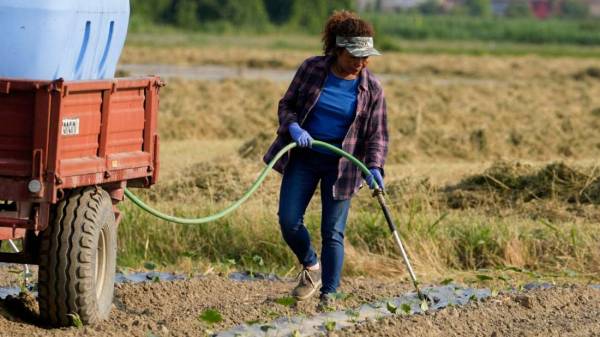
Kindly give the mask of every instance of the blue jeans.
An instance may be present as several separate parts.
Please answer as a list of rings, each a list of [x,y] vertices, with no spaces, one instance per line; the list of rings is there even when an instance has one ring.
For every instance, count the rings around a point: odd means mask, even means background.
[[[337,178],[339,157],[313,151],[309,149],[297,149],[292,150],[290,161],[285,169],[281,186],[279,209],[278,215],[282,233],[284,239],[304,267],[312,266],[318,262],[317,254],[311,244],[310,235],[303,221],[305,212],[319,182],[321,191],[322,211],[321,221],[322,253],[321,261],[322,271],[322,294],[335,292],[339,285],[344,256],[344,232],[350,206],[350,200],[333,200],[333,186]]]

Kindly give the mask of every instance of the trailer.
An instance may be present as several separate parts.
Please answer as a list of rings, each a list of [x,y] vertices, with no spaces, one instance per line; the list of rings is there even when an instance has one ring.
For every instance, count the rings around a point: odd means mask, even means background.
[[[78,315],[84,323],[93,323],[108,317],[112,304],[117,248],[117,229],[121,216],[116,206],[124,197],[125,187],[149,187],[156,182],[159,171],[157,121],[160,87],[164,85],[158,77],[145,77],[87,81],[41,81],[0,78],[0,240],[22,240],[22,250],[17,253],[0,252],[0,262],[39,265],[38,284],[38,299],[42,323],[58,326],[69,325],[74,314]]]

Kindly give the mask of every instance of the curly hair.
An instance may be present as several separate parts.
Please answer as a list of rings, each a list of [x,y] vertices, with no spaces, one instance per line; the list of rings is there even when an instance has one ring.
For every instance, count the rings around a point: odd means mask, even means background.
[[[335,55],[337,50],[343,49],[336,46],[336,36],[351,37],[357,36],[370,37],[374,36],[374,30],[371,24],[359,18],[358,14],[345,10],[340,11],[334,11],[332,15],[326,21],[324,29],[322,33],[323,51],[325,55]]]

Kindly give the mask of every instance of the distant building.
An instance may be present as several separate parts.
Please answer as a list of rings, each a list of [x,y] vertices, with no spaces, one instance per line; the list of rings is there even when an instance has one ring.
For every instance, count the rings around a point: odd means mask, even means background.
[[[453,9],[454,7],[459,6],[464,4],[464,0],[442,0],[440,1],[443,8],[447,11],[449,11]]]
[[[492,13],[497,16],[504,16],[506,13],[509,6],[511,2],[511,0],[492,0],[491,4],[492,8]],[[525,1],[527,0],[523,0],[521,1]]]
[[[384,11],[396,11],[405,10],[417,7],[427,0],[381,0],[381,9]]]
[[[594,17],[600,17],[600,0],[589,0],[589,14]]]
[[[362,11],[371,10],[375,9],[375,1],[367,0],[357,0],[356,3],[356,7],[358,11]]]
[[[417,7],[425,2],[427,0],[357,0],[357,6],[358,10],[374,10],[386,12],[393,11],[400,11],[409,9]]]
[[[530,6],[535,17],[539,18],[540,19],[544,19],[548,17],[552,14],[553,10],[553,6],[552,5],[551,0],[533,0],[531,1],[530,2]]]
[[[493,13],[498,16],[504,16],[512,2],[523,2],[528,4],[532,14],[539,19],[545,19],[560,12],[559,8],[561,0],[490,0]],[[373,10],[385,12],[401,11],[411,9],[419,6],[428,0],[356,0],[357,7],[358,11]],[[594,17],[600,17],[600,0],[580,0],[589,5],[589,14]],[[464,4],[464,0],[438,0],[440,4],[445,11],[449,11],[456,7]]]

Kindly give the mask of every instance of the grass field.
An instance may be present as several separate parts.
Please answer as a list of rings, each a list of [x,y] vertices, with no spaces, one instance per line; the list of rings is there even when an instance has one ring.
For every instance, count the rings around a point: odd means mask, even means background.
[[[139,54],[165,51],[174,48],[196,54],[214,54],[213,59],[220,60],[223,53],[231,49],[236,49],[251,54],[259,51],[271,53],[297,51],[313,54],[320,51],[320,40],[315,36],[284,32],[263,34],[259,35],[242,33],[217,35],[198,32],[187,32],[162,27],[155,31],[128,34],[126,50],[121,62],[142,62],[154,56],[150,55],[139,56]],[[564,56],[582,58],[597,58],[600,54],[600,45],[582,45],[563,43],[559,44],[555,43],[533,44],[486,40],[482,41],[472,40],[461,40],[457,41],[434,39],[436,38],[413,40],[400,38],[382,34],[375,37],[376,47],[385,52],[399,52],[411,54],[431,54],[512,56],[535,55],[550,58]],[[169,61],[185,62],[190,61],[183,58],[177,57]],[[158,54],[157,59],[164,59]],[[278,62],[286,62],[280,58]]]
[[[600,60],[568,56],[552,57],[544,52],[518,56],[447,53],[409,53],[389,52],[372,62],[374,72],[404,76],[385,83],[391,141],[386,180],[389,201],[419,273],[429,280],[458,277],[469,280],[482,270],[499,276],[514,274],[543,279],[566,277],[598,278],[600,262],[600,212],[597,208],[600,201],[600,141],[596,135],[600,125]],[[288,84],[266,80],[228,80],[216,82],[172,79],[160,94],[161,174],[159,183],[150,190],[137,192],[147,201],[165,212],[197,217],[209,214],[236,200],[251,183],[263,166],[260,159],[275,134],[277,103]],[[140,269],[145,261],[153,261],[163,269],[194,272],[225,271],[234,268],[291,275],[299,268],[280,236],[277,220],[279,176],[273,173],[253,198],[236,213],[217,222],[198,226],[173,225],[151,218],[126,201],[121,207],[126,213],[120,228],[119,265]],[[127,63],[219,64],[238,67],[295,68],[304,57],[318,52],[318,41],[303,37],[294,48],[282,42],[279,46],[272,37],[236,40],[225,37],[172,35],[149,39],[140,35],[131,38],[121,62]],[[404,270],[375,201],[365,189],[354,199],[346,234],[347,256],[344,273],[351,275],[393,276]],[[318,246],[319,201],[317,194],[305,218]]]

